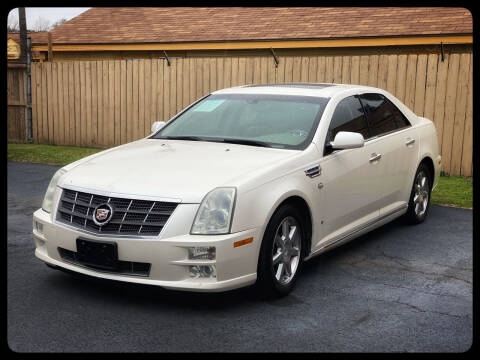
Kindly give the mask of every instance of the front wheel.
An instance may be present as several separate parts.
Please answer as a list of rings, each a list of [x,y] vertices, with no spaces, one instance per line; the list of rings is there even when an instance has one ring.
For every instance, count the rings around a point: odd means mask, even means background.
[[[427,215],[430,203],[431,187],[432,181],[429,169],[425,164],[421,164],[417,170],[412,188],[407,211],[406,216],[410,223],[414,224],[418,224],[424,221]]]
[[[257,274],[258,274],[257,285],[265,296],[269,298],[281,297],[289,293],[292,289],[301,269],[303,261],[302,256],[302,242],[304,238],[304,227],[302,222],[302,218],[298,210],[292,205],[287,204],[280,207],[272,217],[266,229],[261,248]]]

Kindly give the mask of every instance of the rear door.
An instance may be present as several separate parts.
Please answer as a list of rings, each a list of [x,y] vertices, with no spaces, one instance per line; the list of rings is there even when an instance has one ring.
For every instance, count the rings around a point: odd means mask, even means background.
[[[418,136],[411,125],[408,120],[394,104],[382,94],[374,93],[367,93],[360,95],[360,99],[364,107],[367,117],[370,132],[372,137],[377,139],[377,149],[382,157],[383,167],[381,176],[383,180],[379,182],[378,188],[381,192],[380,211],[380,216],[385,216],[389,214],[405,208],[408,204],[409,197],[415,170],[416,161],[418,154]]]
[[[376,220],[379,215],[379,202],[381,198],[378,188],[382,179],[382,162],[378,160],[372,160],[378,151],[377,140],[367,141],[370,137],[364,112],[361,104],[357,96],[349,96],[340,101],[337,105],[331,118],[324,144],[324,156],[321,162],[324,197],[325,219],[323,219],[321,239],[319,243],[314,246],[315,250],[334,242]],[[338,150],[332,151],[328,145],[339,131],[348,131],[361,133],[366,140],[364,147],[353,149]]]

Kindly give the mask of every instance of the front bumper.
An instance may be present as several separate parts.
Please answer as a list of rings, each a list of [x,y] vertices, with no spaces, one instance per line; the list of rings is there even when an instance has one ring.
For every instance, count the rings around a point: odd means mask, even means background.
[[[156,238],[145,238],[98,236],[67,227],[53,221],[50,214],[40,209],[33,214],[34,223],[33,232],[36,247],[35,254],[37,258],[51,265],[61,267],[75,272],[106,279],[144,284],[155,285],[171,289],[195,291],[224,291],[253,284],[256,280],[256,270],[260,243],[258,229],[252,229],[232,234],[211,236],[205,235],[177,235],[166,238],[161,238],[164,231]],[[112,241],[117,243],[119,260],[135,262],[142,262],[151,264],[148,276],[144,277],[99,271],[63,260],[58,251],[58,247],[76,252],[76,241],[79,237],[92,240]],[[188,260],[188,247],[216,246],[216,260]],[[190,265],[216,265],[216,278],[191,278],[189,269]],[[253,237],[253,242],[237,247],[233,246],[234,242]],[[39,231],[35,225],[36,222],[42,224],[43,232]]]

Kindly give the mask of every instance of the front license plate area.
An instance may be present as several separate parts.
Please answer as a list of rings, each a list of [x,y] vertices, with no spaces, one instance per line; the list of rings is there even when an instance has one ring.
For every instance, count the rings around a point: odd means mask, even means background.
[[[105,270],[118,270],[119,266],[117,245],[115,242],[86,240],[87,239],[77,238],[76,242],[77,246],[76,260],[80,263],[87,266]]]

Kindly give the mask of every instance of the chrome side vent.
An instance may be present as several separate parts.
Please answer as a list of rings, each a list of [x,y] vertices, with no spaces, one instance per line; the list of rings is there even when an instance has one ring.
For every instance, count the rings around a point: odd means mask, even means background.
[[[306,170],[305,171],[305,175],[311,178],[314,178],[320,175],[321,175],[321,168],[318,164],[317,166],[312,167]]]

